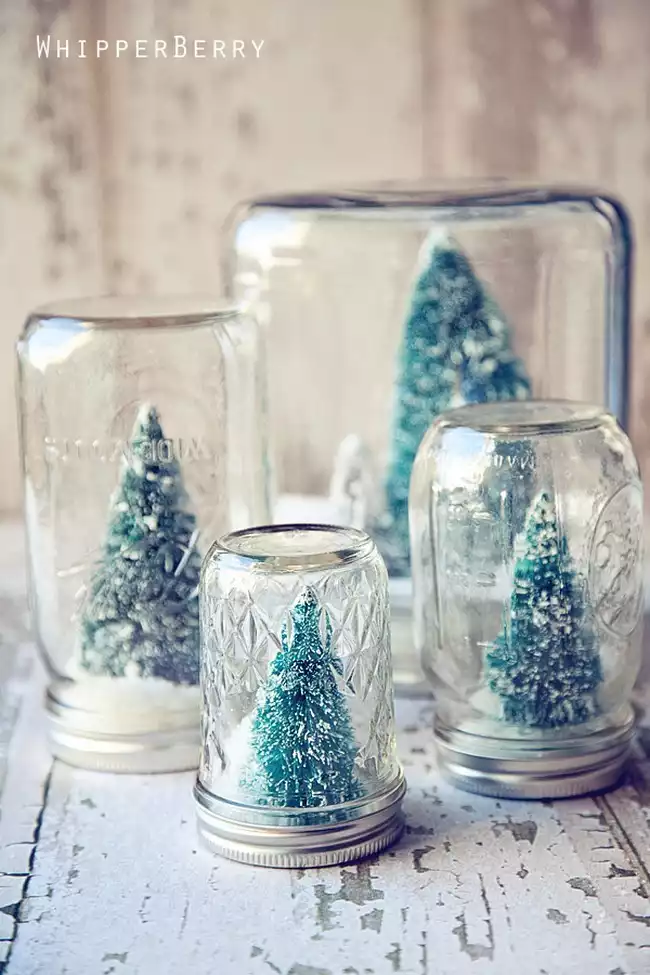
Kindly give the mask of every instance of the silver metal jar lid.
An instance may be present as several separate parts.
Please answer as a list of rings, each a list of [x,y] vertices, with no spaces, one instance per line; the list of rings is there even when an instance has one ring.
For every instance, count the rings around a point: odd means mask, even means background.
[[[466,791],[503,798],[528,799],[563,798],[601,791],[613,787],[622,775],[635,732],[635,720],[631,708],[621,724],[571,738],[542,740],[538,738],[505,739],[489,738],[452,728],[435,718],[434,733],[441,772],[451,784]]]
[[[345,863],[378,853],[399,839],[404,827],[401,803],[407,787],[402,772],[382,793],[351,802],[342,807],[318,807],[308,810],[282,810],[270,807],[249,807],[216,797],[197,782],[194,789],[199,837],[210,850],[228,858],[255,865],[279,868],[311,868]]]
[[[55,682],[47,689],[46,700],[49,744],[54,757],[74,766],[90,770],[126,773],[151,773],[181,771],[197,768],[200,750],[200,726],[198,709],[185,709],[175,712],[173,716],[167,715],[164,728],[159,725],[160,714],[152,709],[148,729],[145,720],[141,728],[120,732],[104,730],[101,726],[101,714],[86,711],[66,700],[63,682]]]

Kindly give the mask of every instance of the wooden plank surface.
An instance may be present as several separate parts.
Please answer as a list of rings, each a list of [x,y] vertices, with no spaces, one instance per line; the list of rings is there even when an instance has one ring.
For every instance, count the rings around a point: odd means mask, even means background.
[[[91,60],[37,59],[36,35],[56,30],[61,37],[88,36],[92,28],[92,6],[85,0],[45,3],[34,0],[13,0],[0,3],[0,378],[0,449],[4,461],[0,481],[0,512],[18,509],[20,494],[14,383],[14,344],[29,309],[60,296],[101,292],[104,288],[101,207],[101,172],[97,134],[94,78]]]
[[[44,741],[42,701],[43,676],[27,637],[20,537],[17,526],[0,527],[0,658],[13,675],[3,688],[0,711],[0,971],[7,975],[158,975],[182,970],[202,975],[390,975],[395,972],[426,975],[645,975],[650,965],[650,731],[643,731],[628,782],[607,796],[542,803],[494,800],[458,792],[440,781],[432,749],[432,704],[424,701],[398,701],[399,747],[409,784],[406,835],[394,850],[355,865],[312,871],[271,871],[219,860],[197,845],[191,791],[194,775],[118,776],[80,771],[51,760]]]
[[[251,0],[216,4],[207,0],[52,0],[20,0],[0,4],[0,271],[0,444],[6,464],[0,484],[0,511],[16,511],[20,500],[13,393],[13,344],[28,308],[52,298],[106,291],[171,293],[220,290],[221,227],[229,211],[240,198],[268,190],[401,177],[412,178],[421,175],[421,98],[417,0],[376,0],[370,15],[365,4],[334,0],[308,9],[298,0],[267,5]],[[75,39],[109,39],[166,38],[170,43],[176,33],[192,38],[264,39],[261,59],[153,59],[73,57]],[[37,59],[36,34],[71,41],[71,58]]]
[[[643,0],[565,0],[376,0],[371,6],[339,0],[308,9],[297,0],[267,6],[255,0],[215,4],[204,0],[70,0],[64,3],[17,0],[0,4],[0,114],[0,287],[3,299],[0,323],[0,444],[6,463],[0,485],[0,510],[15,510],[20,500],[12,385],[14,340],[27,308],[52,296],[112,289],[169,291],[208,290],[218,286],[222,223],[229,209],[244,196],[269,190],[425,176],[437,179],[495,175],[599,184],[622,195],[636,224],[638,267],[635,286],[632,431],[645,473],[650,469],[650,429],[644,380],[648,359],[644,341],[650,319],[650,238],[648,109],[650,6]],[[265,38],[264,57],[240,61],[101,59],[37,60],[34,36],[49,33],[58,38],[225,37]],[[289,422],[278,430],[278,450],[302,475],[301,490],[310,482],[310,466]],[[368,315],[364,369],[371,371],[386,360]],[[323,342],[314,356],[323,376],[338,376],[337,345]],[[328,454],[314,462],[317,472],[330,464],[331,443],[326,431],[310,449]],[[295,411],[291,384],[287,384],[286,417]]]
[[[270,190],[393,177],[412,178],[421,175],[421,100],[417,6],[412,0],[378,0],[370,12],[365,4],[336,0],[308,8],[299,0],[286,0],[275,6],[252,0],[217,4],[199,0],[103,1],[102,37],[243,38],[250,49],[244,59],[113,59],[103,62],[102,86],[105,108],[105,166],[112,203],[107,223],[106,244],[110,287],[122,291],[154,290],[161,293],[219,289],[223,224],[231,208],[241,199]],[[257,59],[249,40],[265,41]]]
[[[650,912],[648,901],[648,760],[640,754],[634,767],[636,779],[608,796],[551,803],[502,802],[460,793],[440,782],[431,750],[431,706],[400,702],[400,747],[409,780],[407,835],[394,851],[353,866],[312,871],[275,871],[252,868],[218,859],[197,846],[191,795],[192,774],[122,777],[73,770],[44,758],[41,722],[29,693],[15,735],[0,824],[0,860],[3,870],[3,921],[9,943],[8,975],[100,975],[178,971],[312,975],[407,973],[511,973],[519,975],[547,972],[640,975],[648,971]]]
[[[560,3],[531,0],[458,0],[423,5],[425,173],[436,178],[513,176],[533,181],[574,183],[603,188],[620,195],[632,214],[636,244],[631,371],[631,430],[645,479],[650,473],[650,426],[645,377],[649,362],[648,342],[650,315],[650,210],[649,202],[650,142],[647,93],[650,82],[650,65],[646,54],[650,37],[650,5],[642,0],[566,0]]]

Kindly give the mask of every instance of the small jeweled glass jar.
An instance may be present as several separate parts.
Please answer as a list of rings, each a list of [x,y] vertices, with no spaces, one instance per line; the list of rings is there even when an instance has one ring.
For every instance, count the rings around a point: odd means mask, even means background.
[[[436,697],[435,735],[442,767],[453,783],[471,791],[532,798],[577,794],[611,786],[619,777],[635,727],[630,695],[640,666],[642,591],[642,493],[637,464],[630,443],[612,416],[594,408],[560,400],[462,407],[442,415],[425,435],[414,466],[410,505],[417,642]]]
[[[50,738],[55,755],[79,766],[123,771],[157,771],[197,766],[199,746],[199,627],[198,586],[202,557],[217,535],[270,517],[263,381],[255,322],[235,310],[180,297],[172,299],[99,298],[70,301],[37,310],[30,316],[18,344],[20,415],[32,615],[39,645],[51,676],[47,697]]]
[[[344,862],[376,852],[395,840],[402,830],[401,801],[406,785],[396,757],[386,568],[372,540],[361,531],[328,526],[300,525],[265,527],[232,533],[213,546],[205,561],[201,581],[202,691],[203,695],[202,752],[195,794],[200,835],[209,847],[227,857],[269,866],[304,867]]]

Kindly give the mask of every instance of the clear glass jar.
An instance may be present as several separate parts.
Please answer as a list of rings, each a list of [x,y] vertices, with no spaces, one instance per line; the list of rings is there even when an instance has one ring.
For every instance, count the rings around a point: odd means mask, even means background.
[[[373,853],[391,843],[403,829],[400,807],[405,785],[396,754],[386,569],[371,538],[358,530],[316,525],[270,526],[232,533],[213,546],[204,563],[201,585],[203,731],[201,760],[195,792],[200,836],[212,849],[226,856],[272,866],[313,866],[341,862]]]
[[[47,700],[52,748],[59,758],[90,767],[143,771],[196,766],[199,740],[199,636],[198,583],[202,556],[215,538],[226,530],[268,520],[270,511],[263,376],[254,321],[235,310],[180,298],[170,299],[99,298],[67,302],[38,309],[28,319],[18,345],[20,416],[32,613],[38,642],[51,676]]]
[[[436,698],[435,734],[443,768],[454,783],[473,791],[532,797],[575,794],[609,786],[617,780],[635,727],[630,698],[641,660],[643,490],[631,445],[613,417],[597,408],[561,401],[464,406],[437,419],[422,442],[413,471],[410,508],[415,594],[416,641]]]
[[[411,469],[421,437],[441,410],[475,401],[535,397],[596,402],[626,424],[630,246],[628,218],[618,200],[578,189],[466,185],[449,188],[387,187],[359,192],[300,194],[261,198],[243,206],[234,217],[226,261],[226,277],[233,297],[251,301],[266,329],[270,375],[270,406],[279,490],[280,521],[322,520],[364,528],[374,537],[389,569],[395,679],[397,691],[421,690],[421,676],[412,638],[407,502]]]

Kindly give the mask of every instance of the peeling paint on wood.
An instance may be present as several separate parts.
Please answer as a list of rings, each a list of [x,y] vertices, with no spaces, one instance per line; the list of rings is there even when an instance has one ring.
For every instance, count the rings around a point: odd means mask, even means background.
[[[32,740],[32,728],[41,718],[41,698],[43,683],[41,675],[31,677],[36,688],[25,688],[20,675],[24,670],[24,663],[18,659],[16,677],[4,692],[5,700],[22,690],[25,695],[21,701],[20,716],[14,727],[8,755],[7,773],[2,794],[2,816],[0,820],[0,947],[0,974],[8,971],[20,925],[25,916],[35,865],[35,859],[50,788],[52,761],[42,741]],[[30,755],[29,763],[25,764],[25,755]],[[33,655],[30,650],[29,656],[31,665]],[[34,689],[41,691],[35,694]]]
[[[13,737],[0,826],[0,863],[16,866],[16,888],[7,886],[0,916],[0,933],[5,917],[12,947],[5,975],[141,975],[185,967],[241,975],[315,975],[407,973],[414,975],[532,975],[557,971],[552,959],[562,958],[562,975],[607,975],[618,969],[628,975],[646,973],[650,920],[647,898],[640,895],[647,866],[638,851],[650,848],[628,817],[640,814],[630,783],[606,797],[611,814],[602,812],[603,796],[544,804],[498,801],[459,793],[422,768],[432,763],[430,711],[414,702],[398,702],[398,723],[412,728],[402,740],[417,739],[425,754],[412,766],[406,807],[410,831],[392,853],[351,866],[311,871],[268,871],[219,860],[197,846],[191,798],[192,774],[143,777],[99,775],[53,765],[46,807],[41,798],[50,765],[44,756],[32,786],[25,782],[20,755],[43,747],[39,688],[25,696]],[[611,834],[612,815],[628,837],[624,845]],[[28,887],[14,853],[25,846]],[[41,809],[36,849],[32,838]]]
[[[43,677],[25,633],[19,534],[0,526],[0,660],[13,674],[0,699],[0,974],[5,975],[150,975],[186,970],[227,975],[393,975],[537,975],[541,972],[566,975],[647,975],[650,952],[650,817],[647,798],[650,764],[642,733],[628,779],[614,792],[601,796],[542,803],[503,801],[460,793],[439,779],[432,750],[431,705],[399,700],[397,714],[402,753],[412,755],[405,808],[409,822],[403,840],[390,853],[342,868],[293,871],[264,870],[216,859],[197,845],[191,794],[193,775],[116,776],[87,773],[51,761],[44,745],[42,701]]]

